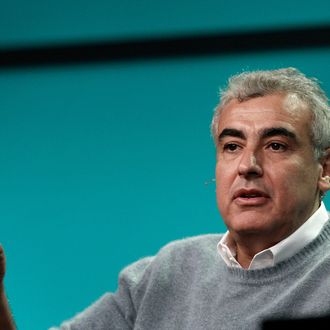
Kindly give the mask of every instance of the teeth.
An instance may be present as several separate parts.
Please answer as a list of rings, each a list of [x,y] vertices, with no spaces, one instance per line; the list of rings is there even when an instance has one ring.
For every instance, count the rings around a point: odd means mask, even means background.
[[[260,196],[256,194],[252,194],[250,195],[243,195],[243,197],[248,198],[252,198]]]

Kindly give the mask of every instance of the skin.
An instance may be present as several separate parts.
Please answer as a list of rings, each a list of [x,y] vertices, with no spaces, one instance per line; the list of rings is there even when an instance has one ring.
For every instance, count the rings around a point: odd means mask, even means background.
[[[329,149],[326,157],[319,161],[314,156],[310,132],[311,114],[303,105],[300,109],[288,109],[285,95],[275,94],[251,99],[241,102],[233,100],[227,104],[220,115],[219,122],[217,150],[216,177],[216,191],[218,208],[228,229],[230,238],[236,244],[237,252],[237,260],[243,268],[248,268],[254,255],[259,252],[272,246],[287,237],[299,227],[316,211],[320,204],[320,192],[326,192],[330,187],[324,176],[329,175]]]

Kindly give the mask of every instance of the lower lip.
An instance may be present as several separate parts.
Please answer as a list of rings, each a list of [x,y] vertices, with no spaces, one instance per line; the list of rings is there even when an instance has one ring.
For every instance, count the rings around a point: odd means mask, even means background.
[[[235,203],[241,206],[261,206],[265,204],[266,204],[269,199],[266,197],[255,197],[247,198],[239,197],[235,199]]]

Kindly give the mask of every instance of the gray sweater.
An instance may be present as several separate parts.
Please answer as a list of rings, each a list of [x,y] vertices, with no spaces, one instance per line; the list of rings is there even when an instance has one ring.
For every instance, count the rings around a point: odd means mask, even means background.
[[[162,248],[156,256],[144,258],[129,266],[120,273],[119,286],[116,293],[107,293],[87,309],[62,325],[60,330],[112,330],[116,329],[121,330],[131,329],[138,330],[164,330],[177,329],[181,330],[208,329],[212,330],[221,329],[225,330],[238,329],[261,329],[262,320],[272,318],[289,318],[330,315],[330,222],[328,222],[316,239],[292,257],[272,267],[255,270],[248,270],[227,267],[217,252],[216,246],[222,235],[215,234],[205,235],[175,241]]]

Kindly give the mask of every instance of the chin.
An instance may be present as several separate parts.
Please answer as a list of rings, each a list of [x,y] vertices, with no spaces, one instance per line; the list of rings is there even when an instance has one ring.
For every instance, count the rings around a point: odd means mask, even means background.
[[[244,212],[240,214],[232,217],[231,216],[232,221],[228,221],[227,227],[238,233],[257,233],[267,231],[272,227],[270,219],[260,215],[260,213],[256,212]]]

